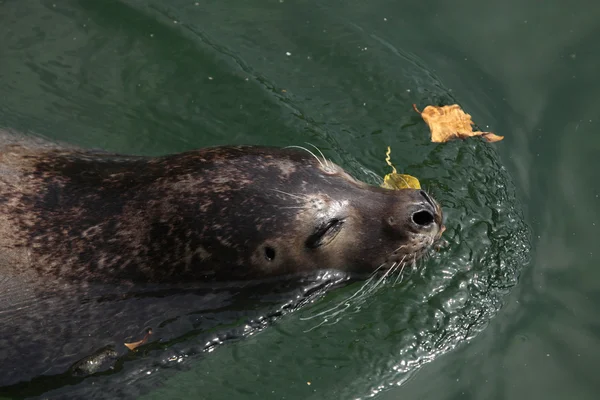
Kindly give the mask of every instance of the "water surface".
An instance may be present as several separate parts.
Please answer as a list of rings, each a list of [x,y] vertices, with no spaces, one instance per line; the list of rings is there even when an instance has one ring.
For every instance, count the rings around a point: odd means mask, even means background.
[[[496,4],[476,2],[340,1],[128,1],[3,1],[0,5],[0,25],[4,33],[0,46],[0,125],[87,147],[151,155],[227,143],[286,145],[312,142],[359,179],[372,183],[389,171],[383,160],[389,144],[396,167],[418,177],[445,207],[448,243],[399,284],[391,283],[325,321],[319,314],[337,305],[360,288],[360,282],[334,290],[238,340],[202,353],[205,337],[194,332],[171,346],[157,346],[124,362],[116,372],[58,385],[33,380],[33,393],[54,396],[112,397],[116,394],[157,398],[343,398],[432,398],[591,399],[597,397],[596,361],[600,355],[599,327],[595,306],[600,301],[597,266],[600,189],[598,185],[598,91],[600,7],[591,1],[543,3],[512,0]],[[428,142],[426,126],[412,110],[412,105],[459,103],[482,128],[507,137],[493,146],[477,140],[436,145]],[[181,312],[194,328],[195,313]],[[173,316],[154,316],[159,325]],[[244,325],[245,319],[233,316],[234,324]]]

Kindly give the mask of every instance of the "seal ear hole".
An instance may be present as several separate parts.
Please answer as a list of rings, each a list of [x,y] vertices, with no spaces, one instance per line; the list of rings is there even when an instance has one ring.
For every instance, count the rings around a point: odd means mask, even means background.
[[[395,220],[394,217],[390,216],[389,218],[388,216],[388,223],[389,225],[393,225],[395,224]]]
[[[424,210],[416,212],[412,215],[412,219],[414,223],[420,226],[427,226],[433,223],[434,221],[434,216],[428,211]]]
[[[274,248],[270,246],[266,246],[264,249],[264,252],[266,260],[271,261],[275,258],[276,254],[276,252]]]

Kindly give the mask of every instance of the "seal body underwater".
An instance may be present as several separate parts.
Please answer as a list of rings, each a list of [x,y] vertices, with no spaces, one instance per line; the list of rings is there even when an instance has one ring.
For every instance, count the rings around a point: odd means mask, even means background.
[[[320,269],[335,269],[368,273],[415,259],[427,250],[442,231],[442,209],[425,191],[412,189],[392,190],[371,186],[356,180],[335,164],[301,149],[245,146],[214,147],[159,157],[124,156],[62,147],[38,141],[21,141],[5,131],[0,138],[0,265],[13,271],[71,280],[162,282],[253,279]]]

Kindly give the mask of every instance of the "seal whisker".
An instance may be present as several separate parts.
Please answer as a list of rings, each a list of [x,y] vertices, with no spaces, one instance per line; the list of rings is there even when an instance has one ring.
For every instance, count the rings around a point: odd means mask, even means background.
[[[421,264],[421,265],[418,269],[422,275],[424,272],[426,267],[426,263],[425,260],[419,260],[418,262],[422,263]]]
[[[393,253],[394,253],[402,249],[402,248],[408,246],[405,244],[403,245],[402,245],[393,251]]]
[[[332,166],[329,165],[329,162],[324,155],[320,149],[316,146],[311,143],[307,142],[305,142],[309,145],[313,147],[319,152],[322,157],[324,162],[328,169],[333,169]]]
[[[345,307],[337,313],[332,315],[336,315],[340,312],[350,307],[349,301],[352,300],[358,296],[367,294],[362,292],[366,291],[369,292],[368,287],[371,282],[375,279],[376,273],[378,271],[386,264],[382,263],[355,293],[343,300],[335,306],[311,316],[307,317],[301,317],[300,320],[309,320],[324,315],[333,311],[344,305]]]
[[[289,148],[296,148],[304,150],[313,156],[319,163],[324,170],[329,170],[329,167],[324,165],[322,161],[312,152],[306,148],[305,147],[292,145],[293,146],[289,146],[285,147],[286,149]]]
[[[301,317],[300,320],[310,320],[321,316],[325,316],[323,320],[318,326],[319,326],[326,322],[330,318],[334,317],[349,308],[350,306],[349,300],[353,299],[357,295],[355,294],[344,300],[333,307],[311,316],[307,317]],[[344,306],[341,308],[339,307]]]
[[[398,262],[394,262],[392,265],[383,275],[376,283],[367,293],[371,293],[375,291],[382,283],[386,278],[399,264]]]
[[[376,283],[372,285],[371,284],[377,275],[377,271],[382,268],[385,264],[384,262],[381,266],[376,269],[371,276],[361,287],[355,294],[355,295],[359,295],[357,299],[361,299],[373,291],[373,288],[377,286],[377,283]]]
[[[395,286],[397,284],[402,282],[403,278],[403,272],[406,265],[406,263],[403,263],[397,278],[393,285]]]
[[[313,319],[331,312],[337,309],[342,305],[346,306],[344,309],[350,306],[347,302],[358,296],[368,285],[374,278],[375,275],[372,275],[356,292],[339,303],[335,306],[311,316],[307,317],[301,317],[300,320],[308,320]]]
[[[390,277],[392,277],[396,272],[397,270],[402,268],[404,264],[401,263],[403,262],[397,262],[392,270],[390,271],[389,276]],[[387,281],[387,278],[386,279]]]
[[[282,194],[287,195],[291,197],[297,198],[301,200],[305,201],[309,198],[307,196],[303,195],[297,195],[280,190],[276,189],[271,189],[271,190]]]

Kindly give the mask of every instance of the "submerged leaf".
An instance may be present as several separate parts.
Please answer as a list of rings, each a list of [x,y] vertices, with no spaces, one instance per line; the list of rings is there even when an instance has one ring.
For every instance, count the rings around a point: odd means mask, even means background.
[[[457,104],[439,107],[437,106],[427,106],[421,113],[413,103],[413,108],[419,113],[430,128],[432,142],[446,142],[453,139],[460,138],[465,138],[475,136],[482,136],[489,142],[494,142],[502,140],[505,137],[496,135],[494,133],[477,131],[473,132],[472,127],[473,123],[470,115],[466,113]]]
[[[391,152],[391,148],[388,146],[386,154],[386,163],[393,169],[392,173],[385,175],[384,180],[381,187],[388,189],[421,189],[420,183],[417,178],[406,174],[398,174],[395,167],[392,165],[390,157]]]
[[[143,339],[139,341],[130,343],[124,343],[124,345],[132,351],[136,349],[138,347],[146,343],[149,337],[152,333],[152,331],[153,330],[149,329]]]

